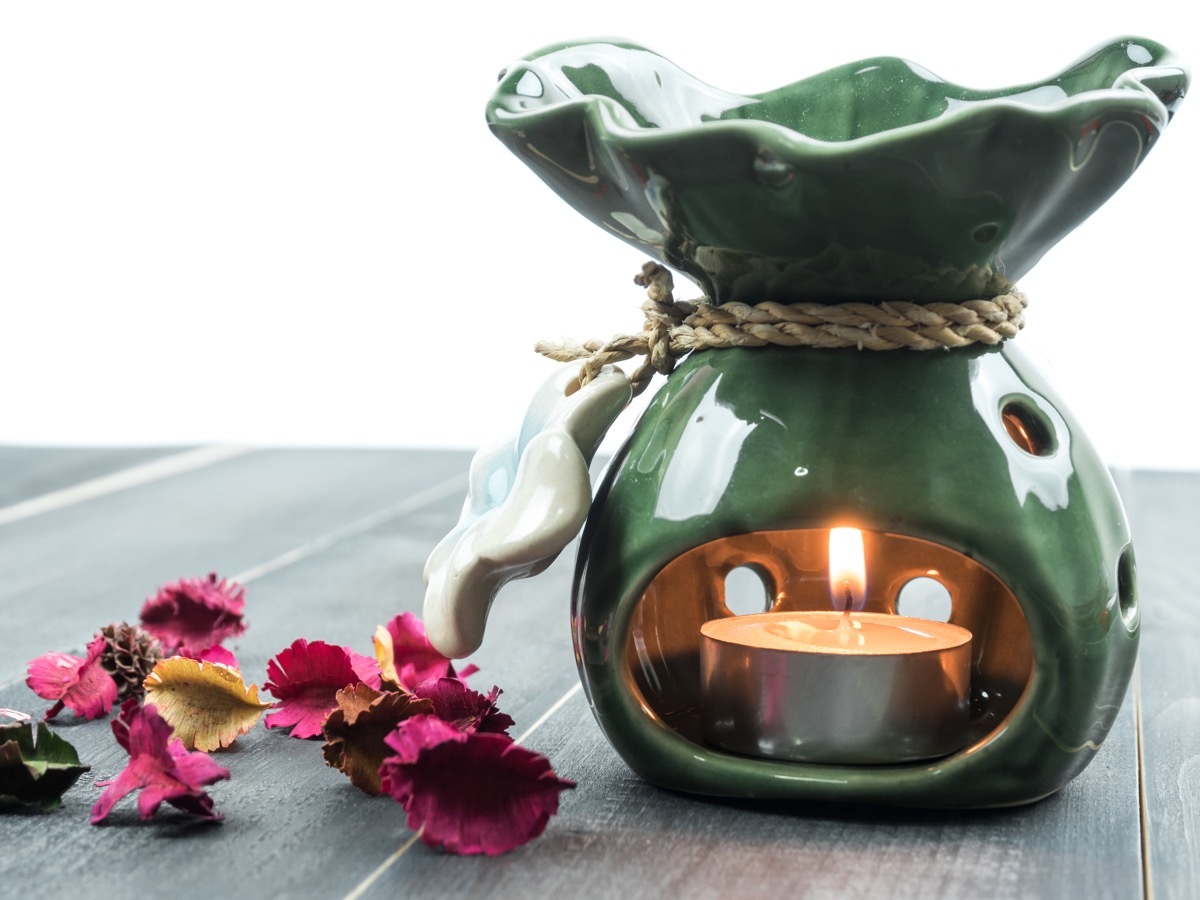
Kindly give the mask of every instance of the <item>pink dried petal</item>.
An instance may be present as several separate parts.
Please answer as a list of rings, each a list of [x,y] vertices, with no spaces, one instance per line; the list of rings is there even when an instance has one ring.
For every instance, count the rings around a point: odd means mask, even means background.
[[[404,764],[415,763],[424,752],[432,749],[447,741],[459,741],[464,732],[435,716],[427,715],[420,715],[401,722],[394,731],[385,738],[385,743],[394,750],[396,755],[385,762]]]
[[[65,705],[76,715],[90,720],[107,715],[116,699],[118,689],[116,683],[99,662],[106,645],[105,638],[101,636],[90,642],[85,660],[65,653],[48,653],[28,663],[26,684],[40,697],[57,701],[46,714],[45,719],[52,719]]]
[[[421,828],[424,843],[456,853],[498,855],[523,844],[542,833],[551,815],[557,813],[559,792],[575,787],[574,783],[555,776],[546,757],[519,746],[503,735],[476,732],[467,734],[432,716],[419,716],[403,721],[386,741],[398,754],[385,760],[381,768],[382,788],[405,807],[409,828]]]
[[[215,763],[204,752],[188,752],[179,740],[171,738],[171,728],[158,714],[153,706],[140,706],[136,698],[129,698],[122,706],[117,719],[111,725],[118,742],[131,756],[125,769],[114,779],[96,783],[107,788],[93,807],[91,822],[97,824],[103,821],[116,803],[131,792],[141,790],[137,804],[141,819],[150,819],[164,801],[182,810],[208,819],[219,820],[221,816],[213,812],[213,801],[202,788],[218,780],[229,778],[230,772]]]
[[[244,590],[240,585],[218,578],[214,572],[203,579],[181,579],[163,586],[154,596],[146,601],[141,611],[141,626],[161,642],[165,651],[170,654],[184,648],[203,648],[221,644],[225,639],[242,634],[246,626],[242,617],[244,606]]]
[[[174,761],[175,774],[182,782],[198,786],[211,784],[218,780],[230,777],[228,771],[212,760],[210,754],[199,751],[189,751],[180,739],[171,739],[168,745],[168,749]],[[153,705],[145,708],[156,712]]]
[[[269,728],[295,726],[290,733],[291,737],[304,738],[320,736],[324,720],[337,705],[336,695],[339,690],[363,682],[376,691],[381,687],[380,671],[376,661],[343,647],[300,638],[268,662],[267,680],[262,687],[279,699],[275,706],[278,711],[268,715],[263,722]]]
[[[462,731],[475,731],[508,735],[508,729],[515,725],[514,719],[496,709],[496,701],[501,691],[496,685],[486,696],[473,690],[456,678],[445,677],[424,682],[413,691],[418,698],[431,700],[435,715]]]
[[[234,654],[225,648],[217,645],[198,650],[193,650],[187,647],[180,651],[179,656],[200,661],[217,663],[228,666],[241,672],[241,668]]]
[[[445,676],[454,677],[454,670],[450,660],[434,649],[427,639],[423,623],[413,614],[407,612],[393,618],[385,627],[392,640],[394,662],[401,686],[410,691],[422,682]]]

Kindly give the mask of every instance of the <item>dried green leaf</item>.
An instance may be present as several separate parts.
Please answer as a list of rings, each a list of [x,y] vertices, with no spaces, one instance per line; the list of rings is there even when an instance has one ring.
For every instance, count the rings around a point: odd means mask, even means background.
[[[33,726],[29,723],[0,725],[0,809],[24,805],[39,805],[44,809],[52,809],[60,804],[62,796],[90,766],[81,764],[77,752],[71,744],[54,733],[43,722],[36,725],[36,740]]]

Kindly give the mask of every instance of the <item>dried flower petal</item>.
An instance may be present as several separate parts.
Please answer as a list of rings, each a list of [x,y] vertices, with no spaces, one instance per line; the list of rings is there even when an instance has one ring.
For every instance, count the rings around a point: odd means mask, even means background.
[[[384,680],[393,686],[411,691],[422,682],[446,676],[454,677],[455,673],[451,661],[434,649],[427,639],[422,621],[414,615],[406,612],[394,618],[385,626],[377,627],[374,637],[376,654]]]
[[[279,699],[275,706],[278,711],[267,716],[264,724],[269,728],[294,726],[289,736],[300,738],[319,736],[325,719],[338,704],[335,694],[346,687],[363,682],[375,690],[381,687],[380,671],[375,661],[341,646],[299,638],[268,662],[268,679],[262,687]]]
[[[171,738],[171,726],[160,716],[152,705],[140,706],[135,698],[129,698],[123,705],[117,719],[111,725],[118,743],[130,754],[130,762],[115,779],[96,783],[107,788],[93,807],[91,824],[100,824],[120,799],[136,790],[141,790],[137,803],[140,818],[150,820],[164,800],[184,811],[212,820],[219,820],[221,816],[213,812],[213,801],[202,788],[218,780],[229,778],[230,773],[202,752],[188,752],[179,740]]]
[[[106,645],[104,637],[98,637],[88,645],[87,657],[83,659],[64,653],[48,653],[29,662],[26,683],[39,697],[57,701],[45,715],[45,719],[52,719],[65,705],[76,715],[90,720],[107,715],[116,699],[118,690],[117,684],[101,666],[100,659]]]
[[[380,794],[380,765],[392,752],[384,740],[402,720],[417,715],[430,714],[433,704],[404,691],[381,693],[362,683],[338,691],[336,698],[339,706],[330,713],[323,726],[323,732],[326,742],[322,748],[327,764],[337,768],[349,777],[352,784],[371,795]]]
[[[221,664],[240,671],[241,668],[234,654],[222,646],[215,645],[199,650],[194,650],[187,648],[182,649],[179,655],[190,659]]]
[[[218,578],[214,572],[203,579],[181,579],[163,586],[154,596],[146,601],[141,611],[141,626],[159,640],[168,654],[186,647],[202,648],[220,644],[227,638],[239,635],[246,630],[242,615],[244,608],[244,589],[239,585]]]
[[[386,741],[397,753],[385,760],[381,768],[382,788],[405,807],[409,828],[422,828],[422,841],[455,853],[496,855],[520,846],[543,832],[550,817],[557,812],[559,791],[575,787],[573,782],[556,777],[545,757],[518,745],[502,735],[477,732],[465,733],[433,716],[419,716],[403,721]]]
[[[158,714],[172,727],[174,734],[186,748],[210,751],[229,746],[239,736],[249,731],[271,704],[259,701],[256,685],[246,686],[238,670],[221,664],[202,661],[180,656],[160,661],[145,682],[146,697],[157,707]]]
[[[467,687],[460,679],[445,677],[428,681],[418,685],[414,693],[418,697],[431,700],[434,714],[462,731],[476,731],[508,735],[508,730],[516,724],[511,717],[497,709],[496,701],[501,691],[496,685],[486,696]]]

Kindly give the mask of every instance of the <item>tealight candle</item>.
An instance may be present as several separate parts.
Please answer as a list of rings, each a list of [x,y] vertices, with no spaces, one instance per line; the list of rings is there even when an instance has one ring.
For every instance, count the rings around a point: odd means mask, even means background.
[[[702,720],[707,741],[733,751],[762,757],[845,764],[892,763],[943,756],[963,747],[967,738],[972,633],[949,623],[903,616],[852,611],[865,600],[865,567],[862,562],[861,531],[855,535],[831,535],[831,593],[844,599],[842,611],[790,611],[714,619],[701,626]],[[837,545],[848,540],[849,552]]]

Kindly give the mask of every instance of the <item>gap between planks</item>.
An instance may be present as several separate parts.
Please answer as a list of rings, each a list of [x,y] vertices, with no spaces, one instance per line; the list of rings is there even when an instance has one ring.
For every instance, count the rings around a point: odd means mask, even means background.
[[[1151,869],[1150,830],[1146,764],[1144,747],[1143,720],[1140,673],[1140,659],[1135,664],[1132,677],[1132,698],[1134,713],[1140,844],[1141,867],[1143,897],[1149,900],[1153,899],[1153,879]],[[1133,508],[1135,501],[1133,470],[1127,466],[1117,466],[1110,470],[1121,500],[1127,522],[1133,531]]]
[[[402,516],[416,511],[465,488],[467,477],[465,473],[450,477],[390,506],[318,537],[234,576],[229,580],[244,585],[310,557],[350,538],[360,535]],[[20,678],[0,685],[0,690],[4,690],[21,682]]]
[[[381,525],[417,510],[466,488],[467,477],[464,473],[451,477],[390,506],[303,544],[234,576],[230,580],[244,585],[323,551],[345,540],[368,532]]]
[[[0,525],[16,521],[186,472],[249,452],[253,449],[244,445],[223,444],[188,451],[55,491],[0,509]],[[466,475],[456,475],[386,508],[312,540],[234,576],[230,580],[244,585],[323,551],[349,538],[357,536],[439,500],[465,487]],[[356,900],[415,845],[422,833],[418,830],[396,851],[354,888],[344,900]],[[582,684],[577,682],[513,742],[519,744],[528,739],[581,690]],[[3,690],[17,684],[19,680],[0,686]]]
[[[373,871],[349,893],[342,900],[358,900],[375,882],[413,847],[421,836],[422,831],[418,830],[399,848]],[[513,742],[519,744],[526,740],[543,725],[582,689],[582,683],[577,682],[569,689],[521,735]]]
[[[1133,696],[1134,708],[1139,812],[1143,886],[1143,896],[1148,900],[1153,899],[1153,880],[1151,870],[1150,828],[1143,730],[1140,676],[1140,660],[1135,665],[1133,675]]]
[[[216,444],[174,454],[34,497],[0,509],[0,526],[27,519],[96,498],[116,493],[201,468],[251,452],[255,448],[242,444]]]

